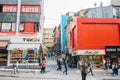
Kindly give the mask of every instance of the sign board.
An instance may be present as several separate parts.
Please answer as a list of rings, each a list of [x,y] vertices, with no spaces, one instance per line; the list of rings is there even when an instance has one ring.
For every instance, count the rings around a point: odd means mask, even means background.
[[[106,54],[119,54],[120,52],[120,46],[106,46]]]
[[[21,6],[21,12],[32,13],[40,13],[40,6]],[[15,5],[3,5],[2,12],[17,12],[17,6]]]
[[[77,51],[72,54],[76,55],[105,55],[105,50],[77,50]]]
[[[38,43],[39,45],[40,41],[40,38],[38,37],[14,37],[12,38],[11,38],[10,42],[13,43]]]

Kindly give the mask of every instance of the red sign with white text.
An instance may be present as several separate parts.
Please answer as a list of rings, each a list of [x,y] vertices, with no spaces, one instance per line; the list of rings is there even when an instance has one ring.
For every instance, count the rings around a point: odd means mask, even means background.
[[[40,6],[21,6],[21,12],[32,13],[40,13]],[[17,6],[13,5],[3,5],[2,12],[17,12]]]

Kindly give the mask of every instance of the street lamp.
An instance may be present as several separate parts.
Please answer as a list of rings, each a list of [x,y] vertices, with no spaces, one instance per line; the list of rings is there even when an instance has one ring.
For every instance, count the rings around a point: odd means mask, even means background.
[[[20,12],[21,0],[18,0],[18,4],[17,13],[17,21],[16,25],[17,23],[16,28],[16,37],[18,35],[18,31],[20,20]]]

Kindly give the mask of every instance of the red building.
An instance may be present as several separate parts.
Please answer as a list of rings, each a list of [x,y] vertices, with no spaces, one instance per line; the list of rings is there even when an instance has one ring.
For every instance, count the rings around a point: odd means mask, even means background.
[[[74,26],[72,26],[72,32],[71,30],[72,36],[71,40],[72,46],[72,55],[77,56],[88,59],[90,61],[94,61],[96,67],[101,68],[102,66],[102,59],[106,56],[107,56],[107,60],[111,60],[111,64],[113,61],[115,61],[120,62],[117,60],[120,60],[119,57],[120,57],[120,53],[116,52],[110,52],[112,51],[112,49],[108,48],[106,47],[109,46],[112,48],[112,47],[116,47],[116,49],[119,48],[120,44],[120,19],[107,19],[103,18],[99,19],[91,18],[77,18],[76,22]],[[111,56],[114,56],[114,59],[114,60],[111,59],[113,59]],[[107,51],[107,54],[106,55],[106,49],[108,52]],[[111,51],[109,51],[108,50],[109,49],[110,50],[111,50]]]

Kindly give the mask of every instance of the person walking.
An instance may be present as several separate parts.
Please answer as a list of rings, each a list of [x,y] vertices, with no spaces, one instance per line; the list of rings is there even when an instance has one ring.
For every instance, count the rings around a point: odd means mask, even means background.
[[[17,73],[16,70],[16,63],[14,63],[13,66],[13,73],[16,74]]]
[[[80,69],[83,64],[83,60],[80,58],[77,63],[77,68]]]
[[[64,74],[68,74],[68,67],[66,59],[63,59],[63,64],[65,68],[65,71],[64,69],[63,74],[66,73]]]
[[[27,55],[26,54],[25,59],[26,66],[28,69],[29,65],[29,56]]]
[[[45,73],[46,63],[46,62],[45,58],[42,58],[41,67],[41,71],[39,72],[44,73]]]
[[[86,80],[86,78],[88,70],[88,64],[86,60],[85,61],[84,59],[83,64],[81,67],[81,74],[82,80]]]
[[[92,73],[91,74],[93,77],[93,73],[92,66],[93,68],[92,62],[88,62],[88,73]]]
[[[18,61],[17,59],[13,65],[13,73],[16,74],[18,73]]]
[[[57,66],[58,64],[57,72],[58,70],[62,71],[62,65],[61,67],[62,63],[61,65],[61,59],[59,57],[57,60]]]
[[[113,63],[112,66],[112,74],[114,77],[115,73],[115,63]]]
[[[106,70],[107,68],[107,64],[105,59],[103,57],[103,69]]]
[[[118,71],[119,67],[118,69],[118,65],[119,64],[115,63],[115,75],[118,76]]]
[[[16,63],[16,73],[19,73],[18,68],[19,64],[19,60],[17,58]]]

